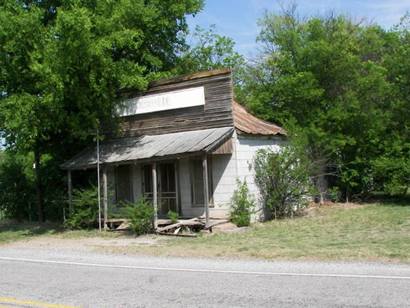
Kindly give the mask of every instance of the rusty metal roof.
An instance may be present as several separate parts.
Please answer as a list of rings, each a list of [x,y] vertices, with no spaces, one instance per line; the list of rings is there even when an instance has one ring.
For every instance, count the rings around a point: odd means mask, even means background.
[[[271,135],[286,135],[286,131],[282,128],[272,123],[267,122],[260,119],[256,117],[251,114],[242,106],[238,102],[233,101],[232,105],[233,113],[234,125],[237,130],[241,133],[255,135],[263,135],[267,136]]]
[[[214,150],[232,136],[234,129],[230,127],[217,128],[165,134],[159,135],[145,135],[137,137],[133,137],[109,140],[101,143],[100,150],[100,164],[107,164],[128,163],[143,160],[155,160],[186,155],[193,155],[210,152]],[[97,163],[96,154],[96,147],[94,146],[86,149],[61,165],[62,169],[85,169],[95,167]]]

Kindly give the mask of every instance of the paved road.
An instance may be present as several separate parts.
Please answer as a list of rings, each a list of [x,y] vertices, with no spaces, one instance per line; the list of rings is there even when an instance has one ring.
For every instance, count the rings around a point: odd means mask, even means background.
[[[366,263],[278,262],[240,261],[123,256],[87,252],[77,253],[0,247],[0,307],[165,307],[293,307],[297,306],[324,307],[410,307],[410,266]]]

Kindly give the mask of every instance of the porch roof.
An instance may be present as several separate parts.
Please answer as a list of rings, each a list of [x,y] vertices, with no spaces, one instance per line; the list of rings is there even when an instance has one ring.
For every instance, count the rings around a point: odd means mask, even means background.
[[[211,152],[233,135],[234,127],[217,128],[173,133],[158,135],[147,135],[109,140],[101,143],[100,148],[100,164],[117,164],[151,159],[156,160]],[[68,170],[94,168],[97,163],[96,152],[96,147],[94,146],[86,149],[61,165],[62,168]]]

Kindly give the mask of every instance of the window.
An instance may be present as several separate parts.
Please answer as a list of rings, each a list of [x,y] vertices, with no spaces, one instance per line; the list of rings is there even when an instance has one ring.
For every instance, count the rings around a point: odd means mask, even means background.
[[[142,183],[143,187],[143,194],[146,199],[151,200],[152,200],[153,194],[153,188],[152,169],[152,165],[144,165],[142,169],[143,173]]]
[[[194,207],[204,207],[204,191],[203,184],[204,186],[203,171],[202,160],[198,159],[191,160],[190,168],[191,170],[191,188],[192,202]],[[210,159],[208,159],[208,181],[209,205],[212,206],[213,202],[212,198],[213,194],[212,173],[212,167]]]

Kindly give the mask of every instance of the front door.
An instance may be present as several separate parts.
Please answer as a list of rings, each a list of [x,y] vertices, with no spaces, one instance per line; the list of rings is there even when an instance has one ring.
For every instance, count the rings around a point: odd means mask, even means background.
[[[177,212],[176,184],[176,180],[175,163],[162,163],[158,165],[158,206],[159,214],[165,216],[170,211]]]
[[[166,217],[168,212],[171,211],[178,212],[177,201],[177,189],[176,172],[175,163],[158,163],[157,166],[158,207],[158,216]],[[144,195],[147,199],[152,201],[153,194],[152,183],[152,165],[143,165],[143,189]]]

